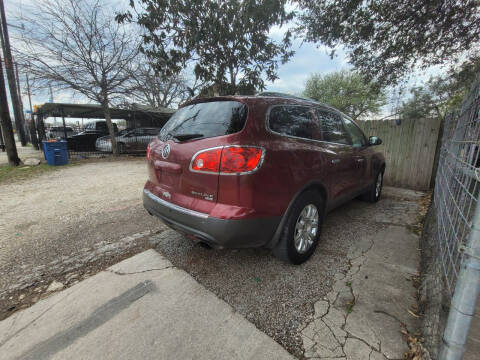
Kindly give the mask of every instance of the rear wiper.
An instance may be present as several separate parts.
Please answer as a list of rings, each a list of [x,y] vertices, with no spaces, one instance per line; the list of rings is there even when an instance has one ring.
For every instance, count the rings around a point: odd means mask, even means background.
[[[184,141],[192,139],[204,137],[204,135],[199,133],[192,133],[190,134],[171,134],[173,138],[179,141]]]

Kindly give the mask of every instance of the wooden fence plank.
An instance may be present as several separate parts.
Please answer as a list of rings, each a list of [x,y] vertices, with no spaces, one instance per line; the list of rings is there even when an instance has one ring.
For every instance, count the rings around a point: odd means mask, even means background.
[[[383,142],[377,149],[384,153],[386,161],[385,185],[404,187],[419,190],[428,190],[430,183],[440,124],[440,119],[422,119],[418,120],[404,119],[399,126],[395,120],[381,120],[359,121],[358,125],[363,129],[367,136],[377,136],[381,138]]]

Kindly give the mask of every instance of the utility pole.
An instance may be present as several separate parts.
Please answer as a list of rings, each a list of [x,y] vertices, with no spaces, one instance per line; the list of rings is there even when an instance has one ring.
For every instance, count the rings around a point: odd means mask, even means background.
[[[3,135],[5,143],[5,147],[7,152],[7,156],[9,164],[13,166],[18,166],[20,162],[17,151],[13,131],[12,124],[8,107],[8,102],[6,94],[6,90],[3,72],[2,60],[0,56],[0,125]]]
[[[5,59],[5,67],[9,86],[12,105],[14,112],[16,128],[18,136],[22,146],[26,146],[26,142],[24,129],[23,124],[23,115],[21,111],[16,86],[15,76],[13,66],[13,61],[10,46],[8,30],[4,6],[4,1],[0,0],[1,33],[1,38],[3,51]]]
[[[36,150],[38,150],[40,145],[39,145],[35,124],[33,113],[32,102],[29,81],[28,73],[26,73],[26,82],[28,95],[30,110],[30,122],[29,126],[32,144]]]

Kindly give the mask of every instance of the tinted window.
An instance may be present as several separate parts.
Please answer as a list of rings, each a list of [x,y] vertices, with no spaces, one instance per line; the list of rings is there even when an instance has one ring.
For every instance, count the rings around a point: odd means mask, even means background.
[[[107,124],[104,122],[98,122],[99,123],[96,123],[98,131],[99,130],[107,130]]]
[[[247,106],[237,101],[215,101],[195,104],[184,107],[178,110],[163,127],[159,135],[163,141],[167,140],[171,135],[202,134],[204,138],[213,137],[236,133],[242,130],[245,124],[247,113]]]
[[[323,110],[317,110],[317,116],[321,124],[322,140],[330,142],[344,144],[350,144],[350,139],[345,129],[342,121],[339,115],[335,113],[329,111]]]
[[[352,145],[355,147],[361,147],[366,146],[367,142],[365,135],[363,133],[359,127],[350,119],[346,117],[343,117],[344,122],[345,126],[351,137],[352,141]]]
[[[287,135],[310,139],[318,139],[318,133],[316,123],[313,117],[313,115],[309,107],[301,106],[287,106],[275,106],[270,110],[269,119],[269,126],[272,131],[282,134]]]

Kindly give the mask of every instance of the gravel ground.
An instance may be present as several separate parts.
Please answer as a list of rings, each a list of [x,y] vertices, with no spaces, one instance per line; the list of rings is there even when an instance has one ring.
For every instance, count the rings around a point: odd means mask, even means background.
[[[47,264],[63,256],[70,256],[101,241],[114,242],[123,237],[148,230],[155,232],[164,228],[160,221],[147,216],[141,203],[141,193],[146,177],[145,161],[141,159],[119,161],[88,163],[70,167],[23,181],[0,185],[0,291],[8,287],[11,281],[28,271],[29,267]]]
[[[277,261],[266,249],[226,250],[208,250],[166,227],[157,219],[146,214],[141,203],[141,191],[146,177],[145,164],[143,159],[83,164],[13,184],[0,185],[0,313],[0,319],[23,307],[29,306],[43,296],[48,296],[48,286],[54,280],[68,286],[105,268],[113,263],[147,248],[154,248],[165,256],[176,266],[183,269],[297,357],[303,358],[302,342],[299,335],[301,328],[313,315],[313,304],[329,292],[336,274],[347,272],[350,266],[346,254],[351,245],[365,234],[379,231],[389,224],[402,223],[402,218],[407,212],[416,211],[417,207],[414,203],[401,199],[397,193],[387,191],[384,198],[376,205],[355,200],[329,214],[324,225],[321,242],[312,258],[302,266],[294,266]]]

